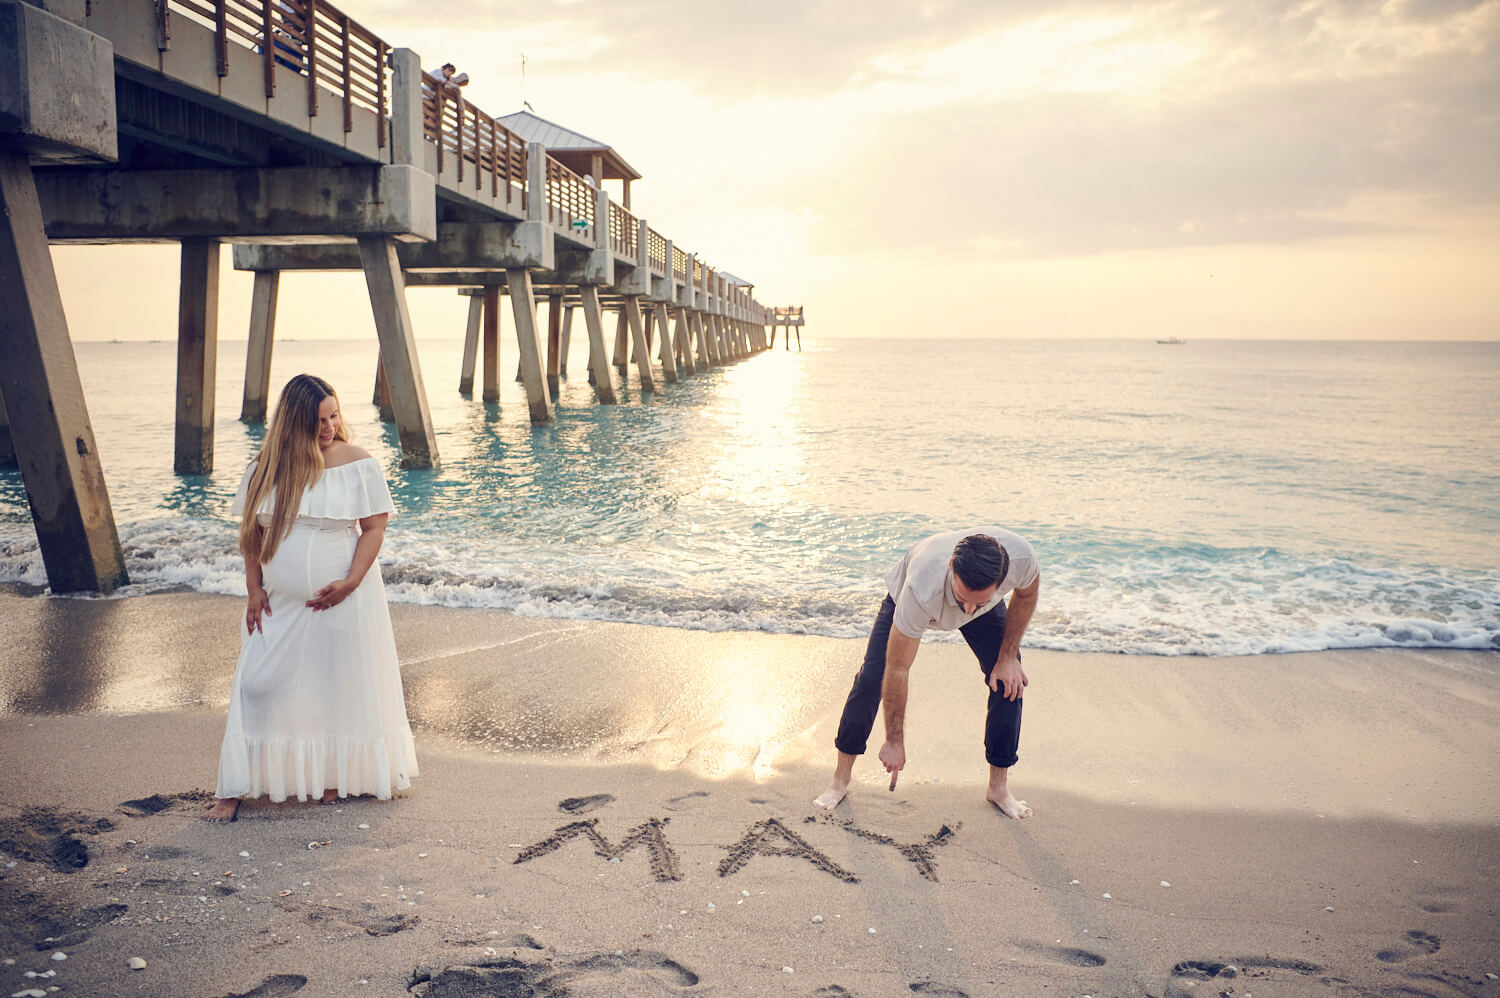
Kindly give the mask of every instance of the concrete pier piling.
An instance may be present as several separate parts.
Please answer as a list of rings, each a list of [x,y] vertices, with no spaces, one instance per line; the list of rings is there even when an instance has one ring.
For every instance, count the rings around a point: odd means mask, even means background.
[[[434,430],[420,371],[413,329],[405,295],[405,286],[393,238],[379,235],[358,237],[358,245],[371,301],[384,369],[402,450],[401,466],[408,468],[437,468],[440,464]]]
[[[534,424],[550,422],[553,417],[551,395],[546,386],[538,340],[535,302],[530,272],[525,269],[513,269],[506,272],[506,281],[516,328],[516,333],[531,420]]]
[[[562,340],[563,300],[562,294],[554,291],[548,295],[547,360],[547,384],[549,392],[555,397],[560,387],[560,381],[563,364],[562,356],[563,344]]]
[[[611,378],[604,339],[602,310],[597,287],[584,285],[579,288],[581,303],[590,344],[589,356],[590,368],[598,400],[602,404],[617,404],[618,400]]]
[[[652,313],[656,316],[659,333],[660,360],[663,370],[664,381],[669,384],[679,383],[678,368],[670,330],[667,306],[662,302],[653,302],[651,308]]]
[[[180,475],[206,475],[213,471],[214,415],[216,368],[220,243],[214,239],[189,239],[182,242],[181,250],[176,395],[176,422],[174,452],[174,470]]]
[[[464,349],[459,384],[459,393],[467,396],[472,394],[479,338],[484,306],[483,295],[471,294],[469,300]]]
[[[691,341],[685,309],[677,308],[675,312],[674,333],[674,353],[681,361],[685,375],[692,376],[697,373],[697,367],[694,361]],[[660,305],[663,310],[667,309],[667,305]]]
[[[267,415],[270,375],[280,275],[278,271],[256,271],[254,277],[251,302],[251,314],[247,345],[246,368],[241,420],[248,423],[264,423]]]
[[[646,341],[643,320],[638,296],[628,294],[624,299],[623,311],[627,319],[630,335],[633,342],[633,351],[640,383],[640,388],[643,393],[654,393],[656,388],[652,371],[650,349]]]
[[[560,356],[559,373],[561,377],[567,377],[568,371],[568,359],[571,343],[571,333],[576,307],[570,304],[565,306],[560,334],[560,343],[559,352]]]
[[[0,300],[0,395],[10,422],[10,436],[23,479],[48,580],[53,592],[108,592],[129,582],[42,222],[39,202],[26,156],[0,152]]]
[[[377,409],[377,418],[383,423],[389,424],[395,422],[395,418],[383,356],[377,354],[377,362],[372,395],[372,403]]]
[[[486,403],[499,403],[499,370],[500,348],[499,336],[500,316],[500,289],[495,286],[487,286],[482,294],[483,338],[483,358],[482,401]]]

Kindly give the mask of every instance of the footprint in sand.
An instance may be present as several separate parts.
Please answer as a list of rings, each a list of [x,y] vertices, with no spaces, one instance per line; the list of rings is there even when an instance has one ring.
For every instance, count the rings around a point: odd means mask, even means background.
[[[557,806],[560,811],[571,814],[581,814],[598,809],[612,802],[616,799],[612,794],[602,793],[588,796],[569,798],[559,802]]]
[[[295,974],[280,974],[267,977],[258,986],[246,992],[227,995],[223,998],[279,998],[296,993],[306,986],[308,978]]]
[[[1196,980],[1205,980],[1217,978],[1232,979],[1245,972],[1248,976],[1267,977],[1271,971],[1287,970],[1305,976],[1320,974],[1324,968],[1306,961],[1268,957],[1246,957],[1223,961],[1201,960],[1189,960],[1180,962],[1171,969],[1171,976]]]
[[[77,946],[89,939],[94,929],[115,919],[129,910],[125,904],[113,903],[81,910],[29,891],[15,892],[9,889],[0,889],[0,908],[10,913],[6,928],[17,941],[29,941],[36,951],[45,952]]]
[[[929,982],[917,982],[909,985],[909,990],[914,993],[939,998],[969,998],[967,993],[955,987],[939,983],[927,981]]]
[[[710,794],[706,791],[693,791],[686,794],[672,798],[665,802],[666,809],[675,812],[692,812],[701,811],[706,805],[706,801]]]
[[[1061,947],[1059,948],[1045,948],[1041,951],[1046,953],[1058,962],[1066,965],[1087,968],[1097,967],[1105,965],[1106,959],[1102,956],[1083,949]]]
[[[1413,902],[1419,909],[1429,914],[1445,914],[1453,912],[1456,906],[1453,902],[1441,899],[1429,899]]]
[[[1436,936],[1420,930],[1409,930],[1401,941],[1391,947],[1376,953],[1376,960],[1387,963],[1398,963],[1418,956],[1435,954],[1440,948],[1440,939]]]
[[[175,794],[153,794],[146,797],[124,801],[117,805],[118,810],[133,817],[149,817],[166,810],[178,804],[193,805],[209,803],[213,799],[212,794],[201,790],[194,790]]]
[[[476,995],[524,995],[534,998],[671,998],[700,983],[697,974],[663,954],[655,951],[635,950],[616,954],[608,953],[530,963],[508,958],[494,959],[471,965],[448,967],[438,971],[419,969],[413,975],[407,991],[422,998],[469,998]]]
[[[0,819],[0,852],[26,861],[44,863],[56,872],[73,873],[87,866],[91,857],[81,835],[91,836],[110,831],[115,827],[108,818],[94,818],[75,812],[65,812],[43,807],[26,808],[17,815]]]

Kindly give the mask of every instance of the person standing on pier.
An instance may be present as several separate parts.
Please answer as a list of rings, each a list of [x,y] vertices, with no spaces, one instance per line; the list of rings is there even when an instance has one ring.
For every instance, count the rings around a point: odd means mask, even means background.
[[[316,798],[326,804],[348,796],[373,795],[384,800],[408,786],[418,770],[404,699],[390,616],[377,559],[393,504],[381,467],[366,451],[349,442],[333,388],[321,378],[305,374],[292,377],[282,392],[262,450],[245,474],[231,509],[241,517],[239,540],[248,592],[241,651],[234,676],[214,804],[203,818],[217,822],[235,821],[242,799],[268,796],[273,801]]]
[[[824,810],[833,810],[847,795],[855,759],[865,751],[878,709],[884,714],[885,740],[878,756],[891,776],[891,791],[906,762],[905,723],[909,673],[925,630],[959,630],[979,661],[989,693],[984,743],[989,772],[987,799],[1009,818],[1030,818],[1032,809],[1010,793],[1008,771],[1017,762],[1023,691],[1029,681],[1020,663],[1020,642],[1037,604],[1040,578],[1036,557],[1029,543],[1013,532],[992,527],[933,535],[913,546],[885,577],[888,591],[873,625],[864,661],[848,695],[835,741],[838,758],[831,785],[812,802]],[[1010,592],[1009,609],[1002,599]]]

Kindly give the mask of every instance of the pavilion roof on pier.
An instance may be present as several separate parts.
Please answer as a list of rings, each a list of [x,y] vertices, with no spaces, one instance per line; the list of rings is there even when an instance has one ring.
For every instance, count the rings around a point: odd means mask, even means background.
[[[542,143],[551,155],[579,175],[593,175],[596,181],[609,180],[629,181],[641,178],[641,174],[632,167],[608,144],[564,127],[527,111],[521,111],[499,118],[500,122],[525,141]],[[596,175],[594,165],[595,156],[602,162],[602,176]]]

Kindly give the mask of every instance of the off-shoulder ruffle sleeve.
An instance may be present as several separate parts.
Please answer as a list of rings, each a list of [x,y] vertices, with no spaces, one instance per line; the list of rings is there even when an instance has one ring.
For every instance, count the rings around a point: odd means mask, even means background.
[[[297,516],[329,520],[354,520],[381,514],[394,514],[395,507],[379,462],[372,458],[363,458],[343,465],[326,469],[315,484],[305,492]]]
[[[245,471],[229,510],[233,516],[239,516],[243,514],[247,499],[248,487],[251,477],[259,461],[252,461]]]

